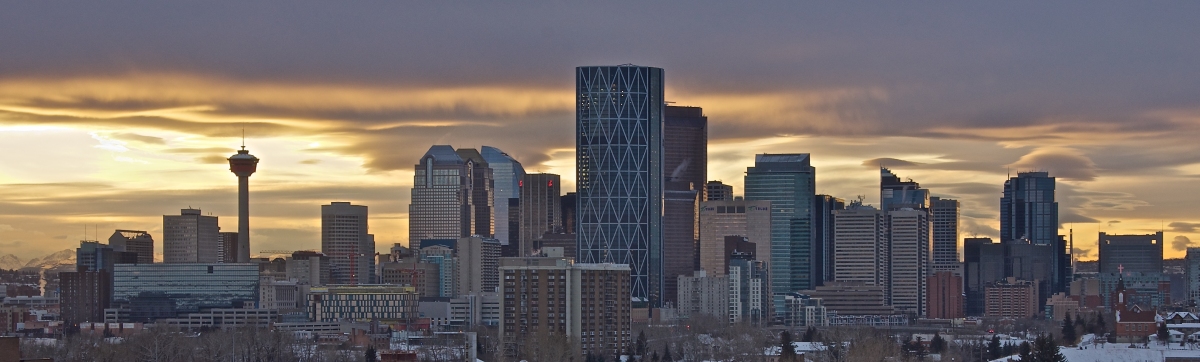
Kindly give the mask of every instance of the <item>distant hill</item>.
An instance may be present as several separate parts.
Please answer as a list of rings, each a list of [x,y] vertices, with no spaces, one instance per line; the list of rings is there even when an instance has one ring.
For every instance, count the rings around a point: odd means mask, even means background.
[[[65,249],[41,257],[25,260],[11,254],[0,256],[0,269],[12,270],[25,269],[51,270],[66,269],[75,265],[76,261],[76,253],[74,249]]]

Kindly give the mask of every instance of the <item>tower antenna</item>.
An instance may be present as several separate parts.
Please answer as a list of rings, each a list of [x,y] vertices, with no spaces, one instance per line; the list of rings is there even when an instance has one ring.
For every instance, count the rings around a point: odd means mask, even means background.
[[[242,130],[242,140],[241,147],[244,151],[245,147],[245,128],[243,125]]]

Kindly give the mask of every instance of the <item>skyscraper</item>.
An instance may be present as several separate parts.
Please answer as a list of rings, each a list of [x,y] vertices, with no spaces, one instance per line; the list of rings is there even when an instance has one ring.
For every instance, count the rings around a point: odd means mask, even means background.
[[[928,209],[930,200],[928,190],[922,189],[918,183],[909,179],[906,181],[901,181],[900,177],[891,172],[889,169],[881,167],[881,182],[880,186],[881,194],[881,205],[880,210],[886,212],[898,208]]]
[[[666,106],[664,110],[663,125],[663,168],[668,182],[681,182],[690,183],[693,190],[697,191],[700,201],[706,200],[707,163],[707,118],[703,113],[703,109],[699,107]]]
[[[455,151],[468,165],[468,180],[470,187],[467,204],[471,215],[471,221],[468,227],[469,235],[477,235],[491,238],[494,233],[494,209],[492,204],[494,195],[492,170],[479,152],[472,148],[460,148]]]
[[[481,146],[481,155],[492,171],[492,178],[494,183],[492,204],[494,209],[494,236],[503,245],[509,245],[510,241],[509,214],[509,199],[519,198],[519,184],[525,174],[523,166],[511,156],[495,147],[487,146]],[[510,240],[515,244],[518,240]]]
[[[813,267],[814,279],[818,286],[827,281],[832,281],[834,277],[834,245],[835,241],[834,234],[834,212],[844,210],[846,205],[843,199],[827,195],[816,195],[813,200],[812,218],[813,242]]]
[[[259,159],[248,152],[243,145],[237,153],[228,158],[230,169],[238,178],[238,211],[239,209],[238,233],[237,262],[242,263],[246,263],[250,262],[250,257],[249,250],[250,246],[249,239],[250,234],[249,227],[249,213],[248,178],[256,172],[256,167]]]
[[[1149,274],[1163,274],[1163,258],[1164,240],[1163,231],[1154,234],[1138,235],[1116,235],[1100,232],[1098,237],[1099,251],[1098,267],[1100,273],[1130,273],[1135,272]]]
[[[745,180],[745,199],[751,201],[759,200],[770,201],[772,210],[770,268],[771,288],[775,296],[776,315],[783,315],[785,307],[784,296],[795,291],[812,289],[815,284],[812,271],[812,219],[811,210],[815,193],[815,168],[811,166],[809,154],[758,154],[754,166],[747,169]]]
[[[887,224],[886,213],[868,205],[853,202],[846,209],[835,212],[834,220],[835,254],[834,281],[838,282],[859,283],[866,286],[876,286],[884,288],[884,296],[888,293],[887,274],[889,267],[887,244]]]
[[[663,233],[663,252],[666,257],[663,260],[664,285],[663,300],[672,303],[676,301],[679,277],[689,277],[699,266],[698,228],[699,224],[697,217],[699,193],[691,182],[675,181],[667,181],[664,186]]]
[[[145,231],[129,230],[116,230],[113,235],[109,237],[109,244],[115,251],[122,252],[131,252],[137,254],[137,262],[140,264],[149,264],[154,262],[154,241],[152,236]]]
[[[368,233],[368,206],[354,205],[348,202],[333,202],[329,205],[321,205],[322,220],[321,247],[322,253],[329,257],[332,284],[371,284],[375,260],[374,255],[375,248],[373,235]]]
[[[896,311],[914,315],[924,315],[925,309],[930,252],[932,239],[929,213],[925,210],[902,208],[887,212],[888,283],[890,291],[887,298]]]
[[[470,159],[464,160],[450,145],[433,145],[423,156],[415,168],[414,185],[411,191],[411,203],[409,207],[409,245],[417,245],[421,239],[455,239],[470,235],[476,225],[473,221],[477,211],[470,202],[473,194],[475,161]]]
[[[665,106],[663,121],[663,166],[666,177],[664,185],[663,234],[663,253],[672,257],[664,259],[664,300],[673,301],[677,298],[676,287],[680,276],[691,276],[699,266],[698,238],[699,226],[697,213],[699,202],[705,200],[707,173],[707,118],[700,107]],[[685,255],[692,255],[690,261]]]
[[[958,246],[959,230],[958,226],[959,218],[959,201],[952,199],[945,199],[937,197],[930,197],[930,211],[932,218],[933,226],[932,231],[933,237],[932,267],[934,272],[945,271],[954,273],[961,276],[962,272],[958,254]]]
[[[163,215],[163,247],[165,263],[218,263],[219,226],[217,217],[202,215],[201,209],[182,209],[180,215]]]
[[[561,197],[562,213],[562,227],[563,233],[572,235],[576,234],[577,194],[574,192],[567,192]]]
[[[1195,305],[1200,305],[1200,248],[1194,247],[1190,247],[1186,249],[1185,262],[1186,267],[1185,276],[1187,280],[1188,289],[1187,290],[1188,294],[1185,303],[1195,303]]]
[[[706,185],[706,201],[734,200],[733,187],[725,184],[720,181],[708,181]]]
[[[635,300],[656,304],[660,301],[663,281],[662,269],[663,143],[664,82],[662,69],[627,65],[577,67],[577,143],[577,222],[578,258],[581,263],[604,263],[627,264],[631,267],[631,295]]]
[[[1053,245],[1058,238],[1058,204],[1055,200],[1055,178],[1049,176],[1047,172],[1022,172],[1004,183],[1003,194],[1000,204],[1000,240],[1005,243],[1020,239],[1028,239],[1030,243],[1038,245]]]
[[[520,256],[529,256],[534,248],[534,241],[541,239],[544,234],[558,232],[561,224],[561,179],[559,175],[544,173],[525,174],[520,186],[521,211],[520,216]]]
[[[701,234],[700,240],[701,267],[708,275],[719,276],[725,275],[730,256],[725,250],[725,236],[738,236],[745,237],[747,241],[756,244],[756,260],[768,260],[771,255],[771,203],[767,201],[747,201],[742,199],[723,201],[708,201],[701,204],[700,213]]]
[[[237,232],[220,232],[219,235],[218,252],[219,256],[218,260],[222,263],[236,263],[238,252],[237,245],[239,238]]]

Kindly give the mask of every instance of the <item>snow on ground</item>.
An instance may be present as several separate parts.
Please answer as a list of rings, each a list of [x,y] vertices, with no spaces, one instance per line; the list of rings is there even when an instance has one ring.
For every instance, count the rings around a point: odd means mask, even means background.
[[[1061,347],[1060,351],[1068,362],[1164,362],[1166,357],[1200,357],[1200,350],[1187,347],[1181,347],[1177,345],[1169,346],[1150,344],[1148,348],[1141,348],[1142,344],[1137,344],[1138,348],[1129,348],[1127,343],[1111,343],[1102,345],[1090,345],[1083,349],[1076,347]],[[994,360],[994,362],[1020,361],[1016,356]]]

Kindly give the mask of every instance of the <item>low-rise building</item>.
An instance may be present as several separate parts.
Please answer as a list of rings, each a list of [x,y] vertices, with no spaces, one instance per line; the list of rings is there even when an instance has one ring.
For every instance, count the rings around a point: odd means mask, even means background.
[[[341,285],[337,286],[317,287],[311,288],[308,295],[308,314],[311,321],[325,322],[345,320],[362,321],[408,321],[417,318],[418,296],[414,288],[384,285]]]

